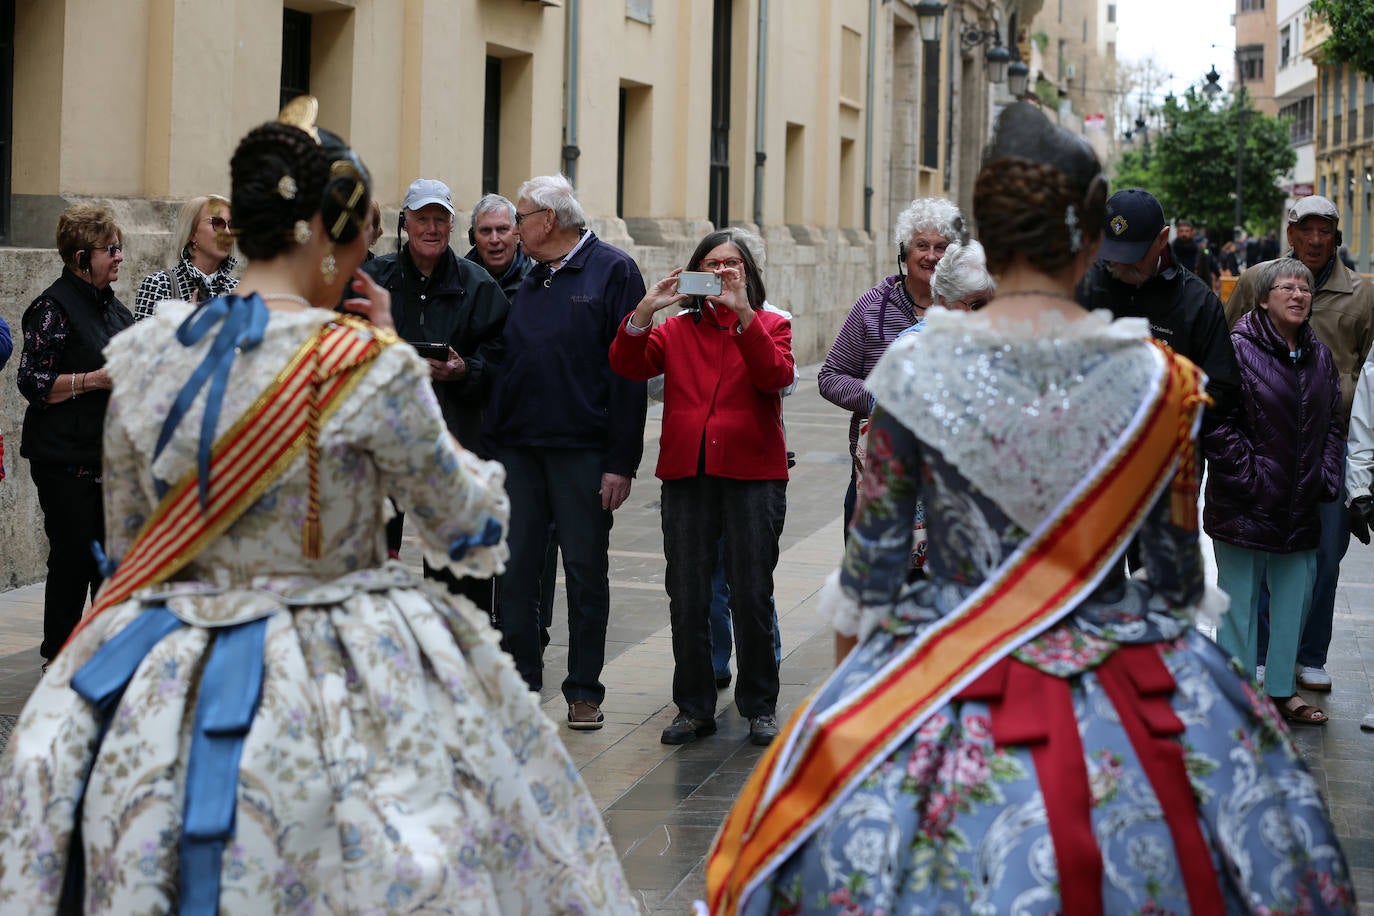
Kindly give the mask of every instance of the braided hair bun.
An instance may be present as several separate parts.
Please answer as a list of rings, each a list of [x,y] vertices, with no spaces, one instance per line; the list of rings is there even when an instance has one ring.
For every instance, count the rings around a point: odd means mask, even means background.
[[[1070,265],[1079,251],[1101,233],[1108,190],[1096,155],[1084,140],[1051,123],[1037,107],[1021,101],[1005,108],[998,119],[974,188],[973,215],[987,254],[988,268],[995,274],[1004,271],[1018,255],[1024,256],[1034,268],[1052,274]]]
[[[297,244],[296,223],[307,222],[320,212],[329,239],[344,244],[356,238],[368,217],[370,204],[369,175],[359,159],[339,137],[321,130],[319,141],[298,126],[270,121],[250,131],[240,143],[231,160],[231,203],[239,247],[250,260],[274,258]]]

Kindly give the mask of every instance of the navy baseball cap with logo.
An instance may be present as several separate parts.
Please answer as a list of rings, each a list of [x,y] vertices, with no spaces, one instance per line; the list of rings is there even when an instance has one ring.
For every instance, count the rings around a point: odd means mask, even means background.
[[[1103,238],[1098,254],[1099,259],[1125,264],[1132,264],[1142,259],[1165,225],[1162,207],[1153,195],[1141,188],[1128,188],[1113,194],[1107,202]]]

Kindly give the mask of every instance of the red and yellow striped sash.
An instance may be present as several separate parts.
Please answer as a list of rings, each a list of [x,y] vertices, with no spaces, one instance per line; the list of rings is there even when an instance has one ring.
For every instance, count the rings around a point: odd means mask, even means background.
[[[927,631],[844,701],[812,717],[810,701],[797,711],[754,771],[717,837],[707,863],[708,903],[712,914],[731,914],[810,833],[847,792],[929,716],[984,671],[1029,638],[1069,613],[1098,583],[1170,479],[1189,443],[1203,395],[1200,370],[1163,347],[1153,396],[1090,478],[1081,484],[1054,518],[1044,525],[957,610]]]
[[[395,337],[353,317],[341,316],[314,332],[254,403],[215,443],[210,458],[210,492],[203,512],[198,501],[198,476],[194,468],[165,495],[75,631],[106,609],[129,598],[135,591],[166,580],[184,567],[246,511],[313,440],[320,427],[364,374],[358,370],[373,361]]]

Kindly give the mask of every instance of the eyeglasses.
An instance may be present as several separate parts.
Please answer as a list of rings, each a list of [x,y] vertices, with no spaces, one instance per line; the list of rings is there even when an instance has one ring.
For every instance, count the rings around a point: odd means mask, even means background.
[[[544,208],[540,208],[533,211],[524,212],[516,211],[515,220],[515,224],[517,227],[521,225],[525,219],[531,216],[550,210],[551,208],[546,207]]]
[[[1269,288],[1272,290],[1280,290],[1290,295],[1296,295],[1311,296],[1312,292],[1308,287],[1289,284],[1277,284]]]
[[[214,232],[228,232],[232,227],[231,222],[223,217],[219,216],[210,216],[206,218],[209,222]]]
[[[966,298],[957,301],[966,306],[969,310],[974,311],[981,309],[989,303],[990,297],[978,297],[970,299]]]
[[[92,254],[98,251],[103,251],[111,258],[123,251],[122,244],[112,244],[107,246],[98,246],[90,250]]]
[[[705,271],[714,271],[720,269],[739,269],[745,264],[742,258],[727,258],[725,259],[706,259],[699,262],[699,267]]]

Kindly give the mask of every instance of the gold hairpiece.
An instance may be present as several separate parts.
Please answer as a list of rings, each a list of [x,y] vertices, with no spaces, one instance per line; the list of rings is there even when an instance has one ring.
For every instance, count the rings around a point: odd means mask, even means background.
[[[300,95],[289,101],[281,110],[278,117],[278,122],[296,127],[309,135],[317,144],[321,142],[316,124],[318,116],[319,106],[318,100],[310,95]]]

